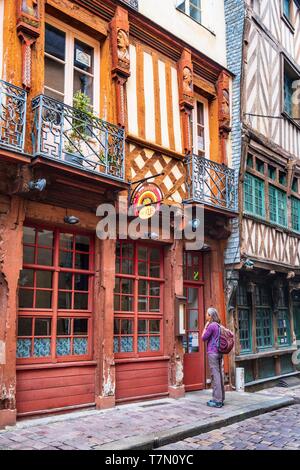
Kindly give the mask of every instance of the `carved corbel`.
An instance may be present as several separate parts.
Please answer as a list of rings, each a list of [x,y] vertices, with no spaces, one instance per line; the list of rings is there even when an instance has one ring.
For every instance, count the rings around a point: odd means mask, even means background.
[[[32,76],[32,48],[40,34],[40,15],[39,0],[17,0],[16,4],[17,6],[17,33],[22,43],[22,82],[24,87],[28,90],[31,88]]]
[[[193,66],[192,62],[191,51],[185,48],[182,53],[181,57],[178,63],[178,76],[179,98],[179,103],[181,115],[183,134],[183,145],[185,154],[190,154],[192,151],[192,145],[191,136],[190,121],[191,113],[194,107],[193,73]]]
[[[219,134],[220,142],[220,148],[222,160],[223,163],[227,164],[227,149],[226,151],[227,142],[231,128],[230,102],[230,95],[229,90],[230,76],[223,70],[220,75],[217,83],[218,105]]]
[[[225,290],[226,296],[227,312],[229,313],[233,311],[235,309],[237,301],[236,297],[237,297],[238,282],[238,277],[234,275],[231,272],[231,277],[226,280],[226,286]]]
[[[117,115],[118,125],[124,127],[126,120],[126,109],[125,88],[127,80],[130,75],[129,33],[129,28],[128,11],[118,6],[114,17],[110,24],[112,60],[112,77],[115,83],[117,104]]]

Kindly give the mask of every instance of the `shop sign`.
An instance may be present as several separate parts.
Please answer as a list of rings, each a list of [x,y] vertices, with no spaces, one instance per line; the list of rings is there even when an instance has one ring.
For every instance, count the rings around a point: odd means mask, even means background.
[[[149,183],[145,184],[141,184],[135,191],[132,203],[134,208],[134,215],[138,216],[142,219],[149,219],[159,210],[162,199],[162,193],[159,187],[153,183]]]

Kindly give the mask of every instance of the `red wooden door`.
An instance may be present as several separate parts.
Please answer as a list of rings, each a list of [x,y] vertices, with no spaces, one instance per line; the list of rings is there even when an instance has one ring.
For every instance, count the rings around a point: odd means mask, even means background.
[[[202,265],[202,256],[185,253],[185,279],[194,279],[184,281],[184,294],[187,298],[186,325],[186,334],[183,339],[183,344],[185,352],[184,357],[184,382],[186,391],[199,390],[205,388],[205,363],[204,344],[201,338],[205,320],[203,292]]]

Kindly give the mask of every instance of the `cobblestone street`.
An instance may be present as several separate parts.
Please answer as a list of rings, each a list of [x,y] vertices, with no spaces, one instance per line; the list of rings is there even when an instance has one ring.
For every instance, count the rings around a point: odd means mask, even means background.
[[[226,392],[226,405],[221,409],[208,408],[206,402],[211,396],[211,390],[188,393],[180,400],[164,399],[119,406],[113,409],[100,411],[94,410],[20,421],[16,425],[0,431],[0,449],[25,450],[110,450],[141,449],[161,446],[176,439],[180,440],[188,436],[202,434],[196,438],[184,440],[167,448],[173,449],[190,448],[252,448],[256,446],[281,445],[287,441],[300,449],[300,405],[294,406],[295,400],[299,400],[300,388],[285,389],[279,387],[256,393],[246,393]],[[228,426],[229,424],[287,406],[277,413],[271,413],[262,415],[233,426]],[[290,423],[291,428],[285,432],[284,423]],[[228,425],[227,427],[207,433],[208,430],[219,428]],[[277,429],[283,430],[284,436]],[[261,428],[262,435],[258,432]]]
[[[161,450],[300,450],[300,405],[295,405],[253,418],[248,419],[244,421],[184,440],[161,448]]]

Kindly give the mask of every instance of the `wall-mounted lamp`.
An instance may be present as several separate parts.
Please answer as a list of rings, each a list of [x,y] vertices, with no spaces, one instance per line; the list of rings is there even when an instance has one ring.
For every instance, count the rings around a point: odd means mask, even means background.
[[[197,232],[195,231],[200,227],[201,223],[200,219],[196,218],[191,220],[188,222],[188,224],[192,229],[193,232]]]
[[[186,297],[182,296],[176,296],[175,301],[175,335],[178,336],[182,336],[186,334],[186,307],[187,301]]]
[[[39,179],[35,181],[30,181],[28,184],[28,188],[31,190],[35,190],[41,192],[44,190],[47,184],[47,183],[46,179]]]
[[[254,262],[248,258],[244,261],[243,265],[246,270],[253,270],[254,266]]]
[[[78,217],[74,216],[70,215],[72,216],[65,216],[64,218],[64,222],[67,224],[74,225],[79,223],[80,221],[80,219]]]
[[[155,232],[151,232],[147,233],[147,232],[143,235],[147,238],[153,240],[157,240],[159,239],[159,235]]]

